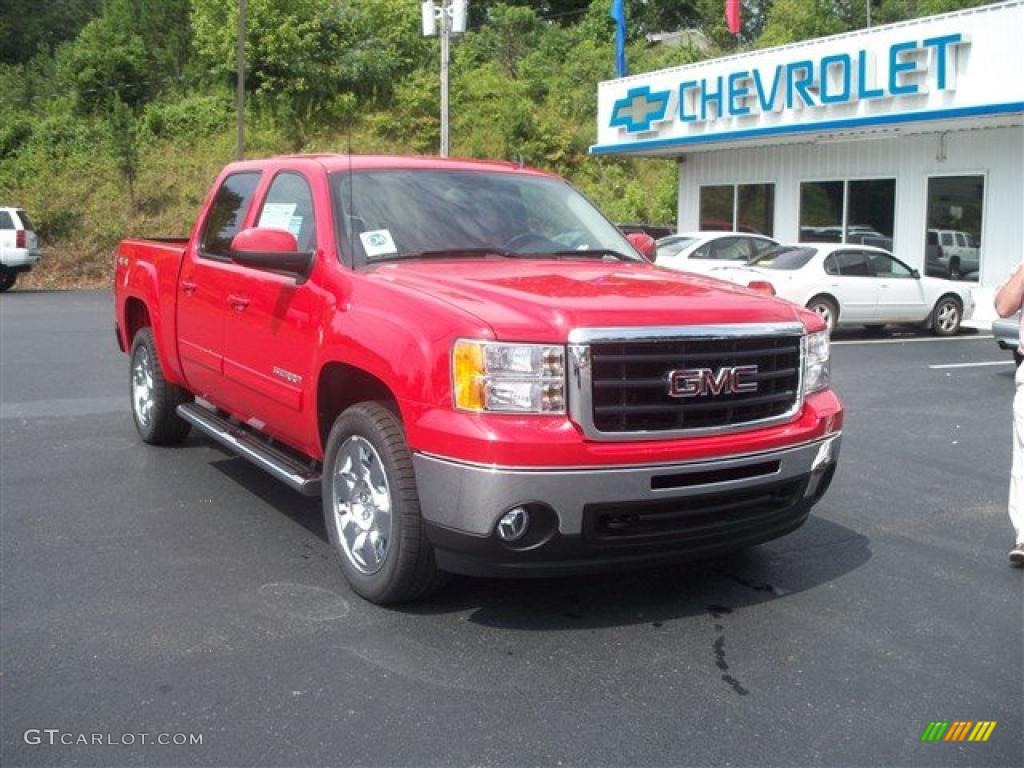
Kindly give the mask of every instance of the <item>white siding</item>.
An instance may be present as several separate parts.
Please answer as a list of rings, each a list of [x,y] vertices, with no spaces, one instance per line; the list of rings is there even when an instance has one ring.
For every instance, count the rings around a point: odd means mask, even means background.
[[[1014,266],[1024,260],[1024,126],[1015,126],[844,141],[754,147],[687,154],[679,166],[679,230],[699,229],[699,189],[701,185],[764,182],[775,182],[774,237],[782,242],[796,242],[799,229],[799,186],[802,181],[878,178],[896,178],[895,254],[911,265],[923,269],[928,177],[934,175],[983,174],[986,178],[983,220],[979,303],[983,303]]]

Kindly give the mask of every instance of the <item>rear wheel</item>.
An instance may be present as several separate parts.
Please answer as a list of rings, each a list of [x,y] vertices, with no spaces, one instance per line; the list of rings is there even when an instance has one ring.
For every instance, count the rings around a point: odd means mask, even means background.
[[[5,267],[0,267],[0,292],[5,292],[14,286],[18,274],[15,270]]]
[[[807,305],[808,309],[817,314],[825,321],[828,332],[832,332],[838,319],[839,310],[835,302],[827,296],[816,296],[809,301]]]
[[[185,390],[166,381],[159,362],[151,329],[147,327],[140,330],[133,338],[130,369],[130,389],[133,417],[138,432],[144,442],[157,445],[167,445],[181,442],[189,433],[191,425],[179,417],[176,411],[177,405],[192,401],[192,395]]]
[[[943,296],[936,304],[932,312],[931,325],[933,333],[939,336],[952,336],[959,332],[962,319],[962,309],[959,300],[950,296]]]
[[[346,409],[337,419],[329,435],[324,465],[322,495],[326,529],[342,573],[354,591],[371,602],[382,604],[397,603],[416,599],[439,587],[446,576],[436,569],[432,547],[427,539],[420,511],[412,462],[401,422],[392,411],[379,402],[363,402]]]

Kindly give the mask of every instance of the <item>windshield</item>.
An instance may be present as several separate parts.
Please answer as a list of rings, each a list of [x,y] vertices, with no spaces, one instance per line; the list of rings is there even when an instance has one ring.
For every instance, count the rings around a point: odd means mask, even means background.
[[[750,265],[762,268],[782,270],[796,270],[807,264],[816,254],[816,250],[812,248],[788,246],[778,246],[771,249],[752,261]]]
[[[657,257],[671,257],[676,255],[688,246],[696,241],[696,238],[688,237],[670,237],[659,241],[657,245]]]
[[[456,256],[622,258],[632,261],[644,261],[615,226],[568,184],[558,179],[501,172],[424,170],[381,170],[330,174],[330,185],[337,226],[338,250],[350,259],[354,250],[356,267],[393,259]]]

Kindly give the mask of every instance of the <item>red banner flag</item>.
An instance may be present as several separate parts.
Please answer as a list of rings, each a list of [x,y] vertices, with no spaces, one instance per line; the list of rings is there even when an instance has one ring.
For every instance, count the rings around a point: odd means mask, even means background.
[[[741,28],[741,9],[740,0],[726,0],[725,7],[725,15],[729,31],[734,35],[739,35]]]

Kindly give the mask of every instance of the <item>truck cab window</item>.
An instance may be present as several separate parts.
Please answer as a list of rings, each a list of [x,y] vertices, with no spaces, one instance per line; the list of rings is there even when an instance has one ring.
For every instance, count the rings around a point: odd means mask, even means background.
[[[200,253],[206,257],[223,258],[228,257],[232,239],[240,230],[260,177],[259,172],[247,172],[229,175],[223,182],[211,206],[200,243]]]
[[[311,190],[305,178],[295,172],[282,172],[274,178],[262,207],[257,226],[262,227],[287,230],[295,237],[300,251],[313,250],[316,246],[316,233]]]

